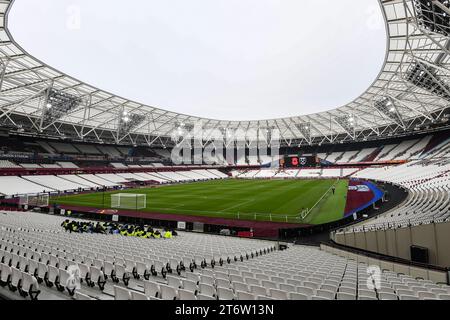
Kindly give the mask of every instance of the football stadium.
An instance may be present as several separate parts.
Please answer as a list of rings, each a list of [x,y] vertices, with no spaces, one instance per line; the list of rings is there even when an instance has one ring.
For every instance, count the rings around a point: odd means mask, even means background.
[[[276,301],[323,300],[409,300],[450,300],[450,67],[450,2],[445,0],[365,0],[376,19],[366,18],[364,31],[353,48],[347,40],[337,41],[327,29],[327,47],[319,54],[312,43],[280,44],[293,34],[292,23],[298,19],[289,14],[293,7],[257,1],[192,3],[192,9],[185,8],[190,1],[173,4],[177,9],[156,7],[164,1],[150,0],[151,15],[136,3],[125,20],[96,8],[96,1],[67,7],[70,18],[67,26],[51,23],[68,5],[49,1],[0,0],[0,300],[91,300],[143,300],[154,304],[169,300],[208,303],[219,300],[275,305]],[[314,102],[299,100],[314,81],[321,86],[313,95],[337,102],[326,108],[316,108]],[[304,80],[302,75],[316,58],[298,58],[298,53],[310,50],[321,58],[314,77]],[[340,50],[357,71],[338,72],[339,63],[329,56]],[[360,41],[364,39],[381,47],[381,64],[364,60],[373,54]],[[344,104],[331,93],[357,89],[356,97]],[[149,50],[134,39],[133,31],[155,41]],[[336,29],[348,22],[347,33],[360,27],[334,15]],[[373,67],[375,75],[364,82],[356,72]],[[113,39],[114,50],[99,51],[104,39]],[[89,76],[58,70],[79,70],[99,76],[90,82]],[[196,37],[196,29],[215,34],[213,38]],[[96,30],[91,21],[101,24],[108,18],[109,28]],[[302,27],[299,38],[319,29]],[[101,71],[101,60],[118,62]],[[326,89],[328,77],[335,77],[333,90]],[[205,51],[204,56],[197,55],[193,44]],[[139,60],[143,51],[150,66]],[[115,60],[117,51],[128,61]],[[291,30],[284,38],[275,32]],[[223,81],[218,70],[232,78]],[[237,20],[229,27],[229,14]],[[158,28],[147,27],[148,22],[157,23]],[[379,44],[372,32],[381,34]],[[27,51],[33,43],[40,48]],[[201,86],[198,75],[206,76]],[[272,52],[278,62],[268,59]],[[330,49],[335,41],[340,49]],[[129,23],[131,30],[120,31]],[[214,60],[215,53],[225,60]],[[28,45],[18,40],[28,38]]]

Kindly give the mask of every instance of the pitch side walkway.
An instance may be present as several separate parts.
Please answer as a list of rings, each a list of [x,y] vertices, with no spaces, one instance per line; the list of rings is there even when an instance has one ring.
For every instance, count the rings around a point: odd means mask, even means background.
[[[196,222],[213,225],[217,225],[231,227],[237,227],[253,229],[254,237],[273,238],[277,238],[280,229],[309,227],[311,225],[303,224],[282,223],[274,222],[241,220],[232,219],[197,216],[170,214],[165,214],[154,212],[146,212],[130,210],[121,210],[101,209],[90,207],[63,205],[59,205],[59,208],[72,211],[108,215],[116,215],[137,218],[158,220],[171,221]]]

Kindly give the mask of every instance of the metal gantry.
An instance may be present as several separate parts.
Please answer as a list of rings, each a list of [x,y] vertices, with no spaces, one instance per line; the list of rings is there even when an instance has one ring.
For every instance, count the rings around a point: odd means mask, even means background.
[[[383,67],[374,83],[359,97],[350,103],[326,112],[294,117],[256,121],[225,121],[201,118],[177,113],[135,102],[98,89],[54,69],[30,55],[16,43],[8,29],[8,13],[14,1],[0,0],[0,125],[12,132],[24,132],[41,136],[64,136],[75,140],[156,146],[170,146],[198,122],[202,123],[205,143],[216,138],[214,132],[223,132],[223,143],[229,143],[231,134],[241,132],[239,139],[248,140],[255,139],[267,142],[267,134],[257,134],[250,137],[245,132],[264,132],[278,130],[281,143],[289,146],[366,140],[400,135],[427,129],[430,124],[448,123],[448,109],[450,102],[449,55],[450,51],[449,0],[428,1],[424,0],[379,0],[385,21],[387,36],[387,50]],[[54,103],[48,102],[52,97]]]

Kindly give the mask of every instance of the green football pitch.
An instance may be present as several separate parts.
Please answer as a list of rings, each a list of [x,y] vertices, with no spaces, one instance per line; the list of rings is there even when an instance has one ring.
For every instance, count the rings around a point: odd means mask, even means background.
[[[51,203],[63,205],[100,208],[111,208],[111,195],[115,193],[134,193],[146,195],[146,208],[138,211],[145,211],[162,213],[237,219],[296,223],[317,225],[342,219],[344,214],[348,185],[348,180],[245,180],[230,179],[162,186],[154,188],[131,189],[114,192],[103,192],[55,197],[50,200]],[[333,196],[330,188],[335,185],[336,191]]]

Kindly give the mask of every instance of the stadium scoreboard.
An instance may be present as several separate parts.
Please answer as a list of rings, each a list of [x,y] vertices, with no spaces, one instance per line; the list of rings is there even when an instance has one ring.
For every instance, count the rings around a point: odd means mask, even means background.
[[[304,156],[290,155],[288,156],[283,156],[285,157],[280,160],[280,166],[283,167],[288,168],[309,167],[316,167],[320,165],[320,161],[318,157],[314,156]]]

